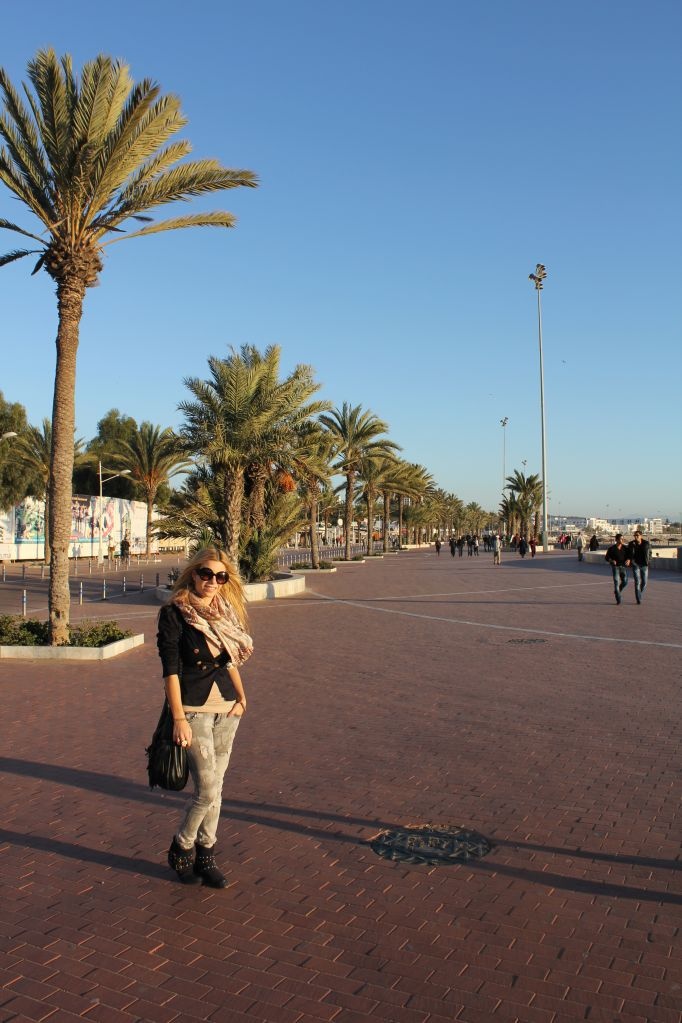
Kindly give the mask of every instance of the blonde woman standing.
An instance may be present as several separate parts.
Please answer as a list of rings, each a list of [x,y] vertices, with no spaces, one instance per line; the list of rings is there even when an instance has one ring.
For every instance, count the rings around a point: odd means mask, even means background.
[[[237,729],[246,708],[246,697],[238,668],[252,653],[253,643],[246,631],[247,621],[243,588],[238,570],[218,548],[207,548],[200,551],[190,560],[174,585],[169,603],[160,610],[157,640],[167,698],[174,722],[173,741],[186,748],[194,792],[168,852],[168,862],[183,884],[206,884],[216,888],[226,888],[227,881],[216,865],[214,855],[224,779]]]

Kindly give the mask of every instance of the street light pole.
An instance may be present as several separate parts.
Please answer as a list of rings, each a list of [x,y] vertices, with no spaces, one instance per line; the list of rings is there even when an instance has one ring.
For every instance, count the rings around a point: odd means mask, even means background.
[[[99,535],[98,540],[98,565],[103,565],[102,528],[103,488],[103,482],[108,482],[113,479],[122,476],[128,475],[131,470],[127,469],[119,472],[109,469],[103,469],[102,464],[100,459],[98,468],[99,482],[99,508],[98,523],[99,527],[98,531]],[[102,474],[104,470],[113,474],[103,480]]]
[[[502,487],[502,498],[504,500],[506,483],[506,427],[509,421],[508,417],[505,417],[499,421],[503,429],[503,464]]]
[[[529,279],[533,281],[537,295],[540,377],[541,432],[542,456],[542,493],[543,501],[542,524],[542,543],[544,552],[548,552],[549,548],[548,543],[547,490],[545,413],[544,398],[544,373],[543,358],[542,323],[541,292],[543,288],[543,282],[547,275],[545,266],[537,263],[535,273],[529,274]]]

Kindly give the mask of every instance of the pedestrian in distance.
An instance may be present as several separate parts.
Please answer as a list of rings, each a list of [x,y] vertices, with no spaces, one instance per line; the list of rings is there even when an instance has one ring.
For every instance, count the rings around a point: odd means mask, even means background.
[[[582,533],[583,532],[578,532],[575,543],[578,555],[578,561],[582,563],[583,559],[584,539]]]
[[[436,539],[435,544],[435,546],[436,552],[438,556],[440,555],[441,547],[441,543],[440,539]]]
[[[588,547],[591,552],[596,552],[599,548],[599,543],[596,534],[593,534],[590,539]]]
[[[518,546],[518,550],[521,558],[525,558],[525,556],[528,550],[528,543],[525,537],[526,536],[522,536],[519,542]]]
[[[633,540],[629,545],[630,561],[632,569],[635,589],[636,604],[641,604],[644,591],[647,585],[649,567],[651,559],[651,549],[649,541],[643,538],[640,530],[635,530]]]
[[[450,552],[452,557],[455,558],[456,548],[456,542],[454,537],[450,537],[449,542]]]
[[[627,585],[628,579],[627,568],[630,564],[630,549],[622,542],[622,534],[618,533],[615,536],[615,543],[608,548],[604,559],[611,565],[612,570],[615,598],[618,605],[622,604],[622,592]]]
[[[252,653],[253,643],[246,631],[247,621],[243,586],[237,570],[224,553],[216,548],[206,548],[198,552],[187,564],[174,584],[170,601],[160,610],[157,639],[167,699],[173,719],[173,741],[186,750],[194,791],[168,852],[168,862],[183,884],[205,884],[215,888],[225,888],[228,882],[216,865],[214,852],[222,798],[223,783],[237,730],[246,708],[246,699],[239,668]]]
[[[495,535],[493,542],[493,564],[499,566],[501,563],[501,554],[502,544],[501,539],[499,535]]]
[[[536,554],[537,544],[537,540],[535,536],[532,536],[529,542],[530,552],[531,550],[531,557],[534,558]]]
[[[478,536],[476,534],[473,538],[473,550],[474,556],[479,557],[479,549],[480,545]]]

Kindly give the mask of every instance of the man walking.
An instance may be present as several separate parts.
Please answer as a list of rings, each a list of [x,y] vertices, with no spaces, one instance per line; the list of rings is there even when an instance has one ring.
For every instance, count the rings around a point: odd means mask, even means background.
[[[642,538],[641,530],[635,530],[634,539],[629,546],[630,561],[633,573],[637,605],[641,604],[643,593],[648,581],[648,572],[651,556],[650,542]]]
[[[581,562],[583,561],[584,540],[582,532],[579,531],[577,535],[576,542],[576,547],[578,554],[578,561]]]
[[[614,588],[614,592],[617,604],[622,604],[622,591],[628,583],[627,568],[630,564],[630,549],[622,541],[622,534],[618,533],[615,536],[615,543],[608,548],[604,559],[611,565],[612,569]]]
[[[495,534],[493,541],[493,565],[501,565],[501,549],[502,545],[500,536]]]

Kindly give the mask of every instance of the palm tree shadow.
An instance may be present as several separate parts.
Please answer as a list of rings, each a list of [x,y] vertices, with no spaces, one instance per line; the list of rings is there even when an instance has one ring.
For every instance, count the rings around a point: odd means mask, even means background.
[[[656,858],[595,852],[492,838],[493,855],[483,860],[466,860],[467,869],[506,876],[523,882],[597,896],[682,905],[682,895],[573,877],[496,862],[494,852],[505,847],[611,864],[641,866],[659,870],[678,871],[680,862]],[[369,849],[371,840],[348,832],[347,827],[371,828],[374,832],[394,828],[402,823],[270,803],[225,798],[222,813],[231,820],[301,835],[319,843],[332,842]],[[168,799],[176,802],[179,809],[186,796],[182,793],[153,793],[140,783],[112,775],[56,765],[0,757],[0,770],[20,776],[38,778],[115,797],[157,804]],[[167,878],[166,867],[147,861],[141,861],[112,852],[91,849],[39,835],[27,835],[0,828],[0,841],[153,878]]]

